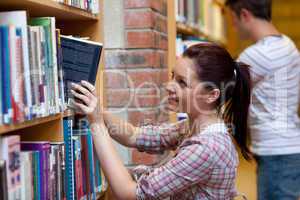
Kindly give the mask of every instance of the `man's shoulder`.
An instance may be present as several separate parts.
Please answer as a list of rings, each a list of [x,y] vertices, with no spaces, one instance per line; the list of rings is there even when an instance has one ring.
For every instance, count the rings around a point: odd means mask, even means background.
[[[244,50],[240,55],[240,57],[246,56],[253,55],[257,58],[257,57],[263,59],[269,60],[273,60],[277,56],[281,56],[281,54],[286,54],[286,52],[297,51],[298,51],[297,47],[296,46],[292,40],[287,36],[283,34],[281,38],[275,38],[265,39],[261,40],[256,43],[251,45]]]

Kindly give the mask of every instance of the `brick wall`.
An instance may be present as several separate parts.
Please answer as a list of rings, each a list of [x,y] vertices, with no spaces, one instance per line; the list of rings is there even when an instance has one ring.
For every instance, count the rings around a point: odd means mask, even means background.
[[[106,0],[110,8],[110,13],[104,13],[104,27],[108,26],[109,32],[105,33],[105,46],[106,50],[105,57],[106,72],[105,77],[107,106],[112,111],[137,126],[147,123],[154,123],[167,120],[168,116],[163,114],[160,108],[162,98],[164,97],[164,85],[168,80],[167,55],[168,42],[167,31],[167,0]],[[133,150],[131,156],[132,162],[149,164],[153,162],[156,157],[141,153]],[[119,25],[114,26],[115,21],[120,19]],[[110,4],[115,1],[115,7]]]

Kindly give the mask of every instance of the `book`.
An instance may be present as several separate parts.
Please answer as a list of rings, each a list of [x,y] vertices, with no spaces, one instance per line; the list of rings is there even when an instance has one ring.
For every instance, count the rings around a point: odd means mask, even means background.
[[[20,171],[21,175],[20,180],[21,178],[21,200],[29,200],[33,199],[33,190],[32,183],[33,185],[32,168],[32,153],[34,152],[21,152],[20,155],[20,159],[21,169]]]
[[[63,122],[64,141],[65,145],[65,177],[66,183],[65,181],[66,189],[66,198],[69,200],[74,200],[75,198],[75,189],[74,170],[74,166],[73,159],[74,161],[73,152],[74,151],[72,139],[73,132],[73,121],[70,119],[64,119]]]
[[[6,162],[7,185],[8,187],[8,199],[11,200],[19,200],[21,197],[21,192],[20,171],[20,137],[18,136],[6,136],[0,138],[0,160],[5,160]]]
[[[39,184],[40,195],[41,199],[48,199],[50,198],[49,187],[48,189],[49,181],[49,175],[50,165],[49,161],[50,149],[50,143],[46,141],[36,142],[27,141],[25,142],[21,142],[21,150],[24,151],[38,151],[39,153],[39,165],[38,169],[40,169],[41,170],[39,176]]]
[[[69,104],[70,97],[72,96],[70,92],[71,82],[78,83],[82,80],[87,81],[94,85],[96,80],[100,58],[103,46],[101,43],[85,40],[69,36],[65,36],[61,35],[61,44],[63,61],[62,64],[64,77],[65,91],[66,99]]]
[[[28,55],[28,47],[27,24],[27,15],[26,11],[11,11],[7,12],[0,12],[0,26],[13,26],[19,29],[19,35],[22,47],[22,68],[23,72],[22,81],[24,82],[25,94],[24,92],[25,105],[24,109],[26,118],[28,120],[32,119],[31,115],[32,111],[31,91],[30,76],[30,71]],[[9,62],[10,57],[9,52],[2,52],[4,56],[2,59],[3,66],[2,70],[5,69],[2,72],[3,75],[6,74],[6,77],[1,77],[7,79],[3,81],[4,87],[2,87],[6,89],[10,87],[9,82],[9,77],[10,72],[9,71],[10,67]],[[6,117],[4,119],[4,123],[10,123],[12,116],[12,106],[10,106],[11,102],[7,102],[9,97],[5,96],[7,95],[11,96],[10,92],[6,91],[2,91],[2,95],[7,97],[5,104],[6,113]],[[8,44],[9,42],[7,34],[8,29],[4,28],[4,37],[2,34],[2,39],[4,39],[4,44],[2,44],[2,47],[7,47],[3,49],[9,50]]]
[[[2,76],[3,80],[2,85],[2,93],[3,101],[2,99],[3,113],[3,124],[7,124],[11,123],[12,119],[12,115],[11,94],[11,89],[10,82],[11,84],[10,69],[10,61],[9,40],[9,27],[7,26],[0,26],[1,36],[2,36],[1,40],[2,46],[2,54],[3,52],[2,59],[2,66],[1,64],[2,70]]]
[[[45,66],[46,83],[48,87],[47,91],[49,100],[48,105],[49,103],[50,114],[55,114],[59,112],[60,112],[59,97],[58,75],[57,56],[56,40],[55,25],[55,18],[53,17],[38,17],[40,18],[35,18],[31,19],[29,24],[32,26],[40,26],[44,29],[45,39],[46,52],[45,57],[46,61],[45,62],[46,68]]]
[[[6,165],[6,161],[4,160],[0,160],[0,184],[1,182],[0,187],[0,199],[3,200],[8,200],[8,195],[7,178]]]

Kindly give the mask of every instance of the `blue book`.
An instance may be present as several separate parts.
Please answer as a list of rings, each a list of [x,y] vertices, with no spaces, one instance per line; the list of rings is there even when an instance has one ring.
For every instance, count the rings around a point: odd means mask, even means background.
[[[87,141],[88,149],[88,156],[90,163],[89,168],[90,176],[90,180],[91,196],[92,200],[96,200],[96,185],[95,176],[94,157],[93,142],[92,138],[91,131],[92,130],[88,129]]]
[[[2,56],[4,49],[4,47],[2,45],[2,30],[0,27],[0,80],[3,80],[2,75],[2,66],[3,68],[2,61]],[[2,95],[2,81],[0,81],[0,126],[3,122],[3,109],[2,104],[3,100]]]
[[[7,26],[2,26],[0,27],[2,34],[1,33],[2,53],[2,75],[3,81],[2,85],[3,109],[3,121],[6,125],[7,124],[11,123],[12,111],[11,97],[10,72],[10,59],[9,40],[9,27]]]
[[[67,200],[74,200],[75,198],[75,190],[74,171],[74,166],[73,159],[74,161],[73,154],[73,147],[72,134],[73,136],[72,129],[72,120],[64,119],[63,122],[64,141],[65,145],[65,162],[66,170],[65,174],[66,192],[66,196]]]
[[[70,83],[75,82],[79,83],[82,79],[83,80],[87,81],[94,85],[96,80],[98,69],[99,63],[103,46],[103,44],[91,41],[80,39],[73,37],[65,36],[61,36],[62,59],[62,66],[64,77],[64,85],[65,89],[66,101],[72,96],[70,92]]]
[[[100,163],[99,159],[95,158],[95,166],[96,180],[96,184],[97,192],[101,192],[102,186],[101,188],[102,184],[102,180],[101,173]],[[96,152],[94,152],[95,154],[96,156]]]

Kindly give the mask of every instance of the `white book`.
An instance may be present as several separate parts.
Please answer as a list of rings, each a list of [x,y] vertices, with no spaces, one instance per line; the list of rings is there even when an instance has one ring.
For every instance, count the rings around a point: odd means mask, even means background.
[[[20,153],[21,167],[20,171],[21,177],[21,200],[32,200],[33,198],[33,194],[32,175],[32,159],[31,157],[32,153],[30,152],[22,152]]]
[[[39,102],[38,95],[38,86],[36,78],[36,74],[37,72],[36,70],[37,66],[36,66],[37,64],[36,59],[37,61],[36,55],[37,57],[36,48],[36,34],[33,30],[33,28],[32,26],[28,26],[28,40],[29,54],[30,72],[32,93],[32,110],[34,115],[38,116],[38,100]]]
[[[49,92],[49,87],[47,83],[46,82],[46,63],[45,56],[46,56],[43,48],[45,48],[46,39],[45,38],[45,32],[43,28],[41,26],[40,29],[40,36],[41,54],[41,67],[43,86],[44,98],[43,111],[44,115],[42,116],[48,116],[50,112],[49,112],[50,107]],[[42,44],[44,44],[43,46],[42,48]]]
[[[22,44],[23,56],[24,76],[26,99],[27,104],[25,108],[25,112],[28,119],[31,119],[31,114],[30,110],[32,106],[31,93],[30,76],[30,72],[28,54],[28,46],[27,25],[27,16],[26,11],[11,11],[7,12],[0,12],[0,25],[13,25],[22,29]]]
[[[53,67],[53,71],[54,89],[55,107],[55,113],[59,113],[60,111],[60,106],[59,91],[58,74],[57,54],[57,48],[56,35],[56,31],[55,18],[53,17],[51,17],[51,26],[52,44],[52,51]]]
[[[11,92],[12,100],[12,104],[16,104],[15,103],[17,100],[18,93],[17,90],[18,90],[17,85],[15,80],[19,79],[18,78],[17,75],[17,71],[16,52],[16,27],[12,25],[9,25],[9,39],[10,63],[10,78],[11,88],[12,94]],[[8,112],[8,118],[11,119],[13,118],[13,112],[15,112],[11,107]]]

